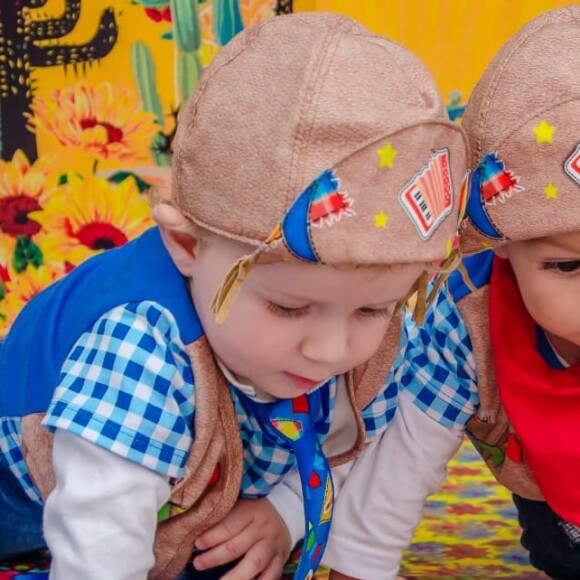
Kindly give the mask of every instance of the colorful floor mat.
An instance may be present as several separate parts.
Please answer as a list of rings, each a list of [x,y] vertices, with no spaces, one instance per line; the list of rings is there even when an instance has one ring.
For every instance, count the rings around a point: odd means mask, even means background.
[[[405,555],[400,575],[408,580],[436,579],[440,580],[455,579],[467,580],[481,578],[487,579],[510,578],[521,580],[538,580],[548,578],[530,566],[525,550],[519,545],[519,531],[509,493],[504,489],[497,486],[470,443],[466,442],[450,465],[448,476],[439,493],[429,500],[422,523],[417,530],[412,545]],[[0,580],[47,580],[48,559],[44,554],[37,555],[11,563],[0,563]],[[315,580],[325,580],[328,572],[321,569],[316,575]],[[291,579],[294,566],[291,562],[287,569],[287,578]]]
[[[511,496],[507,490],[497,485],[470,443],[466,441],[449,467],[448,476],[439,493],[429,500],[422,523],[417,530],[411,547],[405,555],[401,575],[408,580],[435,578],[439,580],[483,578],[487,579],[508,578],[523,580],[538,580],[548,578],[529,564],[527,553],[519,543],[520,533]]]

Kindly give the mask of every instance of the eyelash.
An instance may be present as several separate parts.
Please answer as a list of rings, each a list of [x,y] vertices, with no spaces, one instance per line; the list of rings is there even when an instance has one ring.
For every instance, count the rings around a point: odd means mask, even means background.
[[[358,311],[360,315],[364,317],[381,318],[390,318],[392,313],[390,308],[383,308],[377,309],[367,308],[363,308]]]
[[[269,301],[267,305],[268,310],[279,316],[283,317],[294,318],[301,316],[307,313],[308,309],[308,306],[295,308],[286,307]]]
[[[547,270],[556,270],[562,273],[567,274],[572,273],[580,269],[580,260],[571,260],[567,261],[563,261],[555,262],[557,261],[545,262],[542,265],[542,269]]]
[[[272,302],[268,302],[267,305],[268,310],[277,315],[283,317],[292,318],[296,318],[307,314],[309,308],[308,306],[295,308],[287,307]],[[357,311],[359,315],[364,318],[390,318],[391,314],[391,309],[389,308],[376,309],[368,308],[362,308]]]

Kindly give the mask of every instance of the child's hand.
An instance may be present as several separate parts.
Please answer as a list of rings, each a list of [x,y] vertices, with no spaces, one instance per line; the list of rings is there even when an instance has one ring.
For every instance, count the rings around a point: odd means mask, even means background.
[[[258,577],[262,580],[278,580],[281,576],[284,565],[288,558],[292,547],[288,528],[272,504],[266,498],[254,499],[240,499],[230,513],[218,524],[201,535],[196,542],[196,547],[207,551],[193,559],[194,568],[201,570],[211,568],[242,558],[236,566],[222,577],[222,580],[249,580]]]

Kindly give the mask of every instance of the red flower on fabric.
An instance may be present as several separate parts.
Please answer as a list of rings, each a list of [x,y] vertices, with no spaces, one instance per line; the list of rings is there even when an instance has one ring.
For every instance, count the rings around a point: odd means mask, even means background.
[[[145,8],[145,13],[149,18],[155,22],[159,22],[164,21],[171,22],[172,19],[170,7],[169,5],[164,8]]]
[[[37,199],[36,199],[23,194],[21,195],[6,197],[0,199],[0,230],[13,237],[20,235],[27,237],[33,236],[40,231],[41,227],[39,223],[33,220],[28,218],[28,214],[33,211],[39,211],[41,207]]]
[[[93,222],[83,226],[75,233],[71,232],[71,237],[76,237],[81,244],[93,250],[103,250],[110,249],[124,245],[128,240],[127,236],[119,229],[110,223],[98,222]]]

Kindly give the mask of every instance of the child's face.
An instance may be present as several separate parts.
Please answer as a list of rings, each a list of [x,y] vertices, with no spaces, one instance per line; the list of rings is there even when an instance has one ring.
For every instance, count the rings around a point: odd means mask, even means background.
[[[514,271],[526,308],[536,323],[546,331],[558,352],[570,365],[580,361],[580,232],[576,232],[522,242],[515,242],[507,245],[503,253],[508,257]]]
[[[236,259],[253,251],[250,247],[224,239],[216,239],[202,244],[197,250],[191,278],[192,296],[207,337],[215,353],[238,378],[277,398],[293,398],[310,390],[333,375],[343,373],[368,360],[378,348],[384,336],[397,301],[406,295],[425,266],[420,264],[381,268],[337,269],[332,267],[294,262],[257,266],[252,269],[235,300],[224,324],[218,326],[209,307],[213,295]]]

